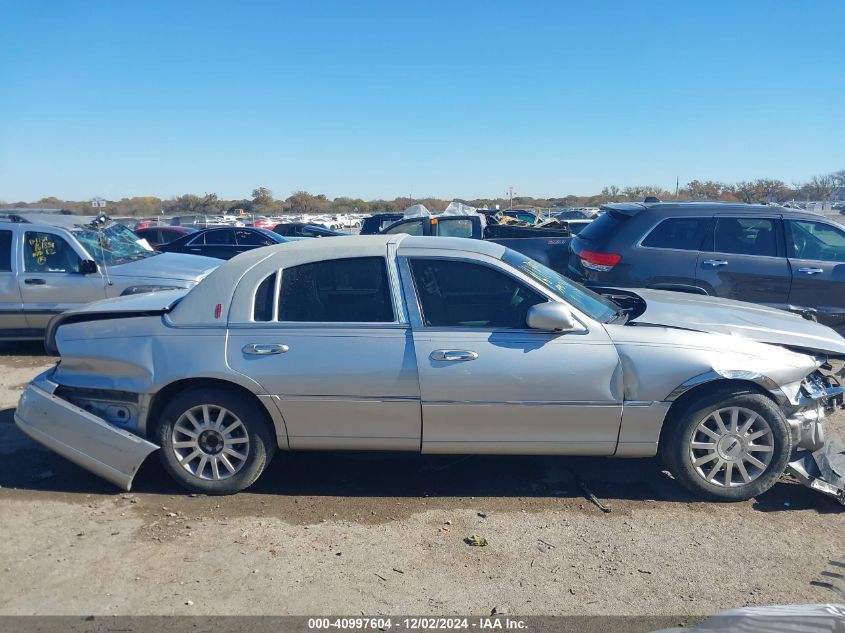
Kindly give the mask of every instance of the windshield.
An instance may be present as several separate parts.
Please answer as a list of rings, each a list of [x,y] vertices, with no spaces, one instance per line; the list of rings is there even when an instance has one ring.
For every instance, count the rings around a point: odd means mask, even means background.
[[[102,265],[114,265],[158,254],[146,245],[145,241],[126,227],[120,224],[114,224],[100,230],[80,227],[72,229],[72,233],[96,262]]]
[[[565,301],[595,320],[602,322],[607,322],[617,317],[621,309],[613,302],[597,294],[538,262],[518,252],[507,249],[501,260],[528,275]]]

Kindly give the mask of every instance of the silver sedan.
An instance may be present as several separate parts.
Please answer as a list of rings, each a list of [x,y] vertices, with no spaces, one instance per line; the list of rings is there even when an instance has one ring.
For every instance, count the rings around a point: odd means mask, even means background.
[[[61,355],[61,364],[37,377],[20,399],[15,422],[28,434],[65,457],[128,490],[141,463],[156,450],[166,471],[188,490],[213,494],[234,493],[253,484],[278,450],[344,449],[447,453],[538,454],[649,457],[659,453],[676,480],[700,497],[716,500],[744,500],[770,488],[791,462],[824,446],[823,417],[841,399],[842,389],[825,371],[828,357],[845,357],[845,341],[829,328],[776,309],[701,296],[644,290],[593,293],[517,252],[484,241],[390,235],[311,240],[244,253],[223,265],[190,291],[169,291],[102,301],[57,317],[50,325],[47,344]]]

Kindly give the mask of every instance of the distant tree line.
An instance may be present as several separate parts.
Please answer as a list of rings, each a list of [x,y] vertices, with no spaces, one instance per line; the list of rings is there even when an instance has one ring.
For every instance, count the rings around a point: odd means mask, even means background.
[[[296,191],[284,199],[277,199],[269,188],[259,187],[253,190],[250,199],[223,200],[213,193],[202,195],[186,194],[166,199],[150,196],[140,196],[107,201],[106,213],[115,217],[127,216],[152,217],[163,213],[170,215],[221,214],[242,211],[258,215],[268,215],[319,213],[370,213],[400,211],[413,204],[420,203],[433,211],[443,211],[450,201],[436,198],[403,198],[367,200],[345,197],[330,199],[323,194]],[[775,179],[762,179],[733,183],[693,180],[672,192],[658,186],[629,186],[621,188],[615,185],[604,187],[599,194],[587,196],[570,195],[550,198],[518,197],[513,198],[513,206],[542,208],[576,206],[597,206],[609,202],[642,200],[645,196],[655,196],[661,199],[708,200],[736,201],[748,203],[782,203],[790,200],[827,201],[845,191],[845,169],[815,177],[806,182],[795,182],[790,185]],[[0,202],[0,208],[58,208],[85,215],[94,214],[90,201],[74,201],[48,197],[33,202]],[[505,198],[456,199],[474,207],[507,208],[511,201]]]

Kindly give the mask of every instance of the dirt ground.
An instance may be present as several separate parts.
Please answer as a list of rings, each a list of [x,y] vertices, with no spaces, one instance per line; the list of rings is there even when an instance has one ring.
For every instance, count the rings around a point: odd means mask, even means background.
[[[782,603],[844,602],[845,558],[843,507],[793,482],[783,481],[758,499],[738,504],[699,503],[683,493],[654,460],[413,456],[319,453],[281,454],[250,491],[224,498],[185,495],[160,472],[155,456],[143,467],[132,493],[125,494],[28,440],[13,424],[13,410],[21,389],[34,375],[54,362],[36,344],[0,345],[0,610],[0,614],[449,614],[488,615],[494,607],[519,615],[560,614],[702,615],[733,607]],[[487,547],[471,547],[462,540],[473,533],[487,538]],[[585,497],[584,485],[612,510],[606,513]],[[845,429],[845,414],[835,415],[835,425]]]

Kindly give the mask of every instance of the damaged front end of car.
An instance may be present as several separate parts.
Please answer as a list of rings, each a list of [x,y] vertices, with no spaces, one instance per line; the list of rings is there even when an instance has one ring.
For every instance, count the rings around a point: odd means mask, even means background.
[[[833,376],[816,370],[801,382],[796,398],[797,404],[786,408],[787,420],[792,430],[794,445],[797,449],[787,467],[786,471],[807,487],[836,499],[840,504],[845,505],[845,444],[840,437],[825,427],[825,418],[839,408],[845,408],[845,390]],[[831,369],[826,363],[823,368]]]

